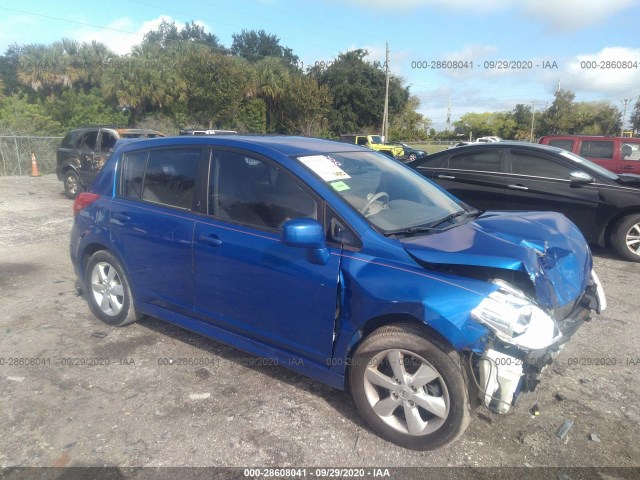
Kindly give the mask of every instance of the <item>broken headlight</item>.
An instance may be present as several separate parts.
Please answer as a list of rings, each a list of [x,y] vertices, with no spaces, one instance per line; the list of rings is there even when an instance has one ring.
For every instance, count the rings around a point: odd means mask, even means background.
[[[491,282],[499,287],[487,297],[475,308],[471,312],[472,318],[490,328],[501,340],[526,350],[534,350],[544,348],[556,342],[561,336],[560,332],[552,318],[536,305],[522,292],[514,288],[502,280],[495,280]]]

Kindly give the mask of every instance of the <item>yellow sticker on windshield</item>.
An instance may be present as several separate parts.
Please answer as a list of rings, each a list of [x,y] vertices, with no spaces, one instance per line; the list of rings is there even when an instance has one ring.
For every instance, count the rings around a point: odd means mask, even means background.
[[[329,184],[337,191],[340,192],[345,190],[349,190],[350,188],[348,185],[341,181],[336,181],[338,182],[333,182]]]

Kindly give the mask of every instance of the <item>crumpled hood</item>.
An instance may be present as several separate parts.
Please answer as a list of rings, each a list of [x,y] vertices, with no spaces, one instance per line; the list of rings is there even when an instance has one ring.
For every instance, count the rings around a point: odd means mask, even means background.
[[[422,262],[439,265],[455,265],[484,266],[525,272],[533,282],[540,305],[552,308],[561,307],[577,299],[585,289],[589,281],[592,264],[591,254],[585,239],[575,225],[562,214],[551,212],[487,212],[473,221],[459,224],[442,232],[403,239],[402,244],[407,251]]]

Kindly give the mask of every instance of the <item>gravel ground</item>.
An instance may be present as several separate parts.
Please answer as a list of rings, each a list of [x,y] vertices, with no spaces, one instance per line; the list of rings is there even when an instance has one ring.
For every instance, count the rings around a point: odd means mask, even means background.
[[[276,366],[263,365],[254,357],[148,317],[126,328],[113,329],[93,318],[84,300],[74,295],[74,275],[68,253],[68,235],[72,223],[71,204],[54,175],[39,177],[0,177],[0,442],[0,467],[51,466],[78,466],[161,467],[165,466],[268,467],[415,467],[419,466],[496,467],[597,467],[590,472],[605,472],[605,467],[637,467],[613,474],[600,473],[597,478],[626,478],[640,466],[639,349],[640,265],[624,262],[599,249],[595,251],[595,265],[608,296],[609,310],[583,327],[563,351],[558,362],[544,372],[539,391],[523,396],[511,415],[496,416],[480,407],[464,437],[452,446],[436,452],[415,452],[389,444],[372,433],[358,416],[348,395]],[[573,427],[562,441],[554,434],[566,419],[574,420]],[[199,365],[164,364],[168,358],[196,359]],[[541,413],[534,418],[528,411],[537,402]]]

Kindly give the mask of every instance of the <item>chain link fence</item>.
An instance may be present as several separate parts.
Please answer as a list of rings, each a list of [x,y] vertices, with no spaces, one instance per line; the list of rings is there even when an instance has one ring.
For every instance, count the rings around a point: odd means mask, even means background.
[[[63,137],[19,136],[18,135],[0,135],[0,176],[27,175],[31,174],[32,154],[34,154],[41,174],[48,174],[55,173],[56,169],[56,152]]]

